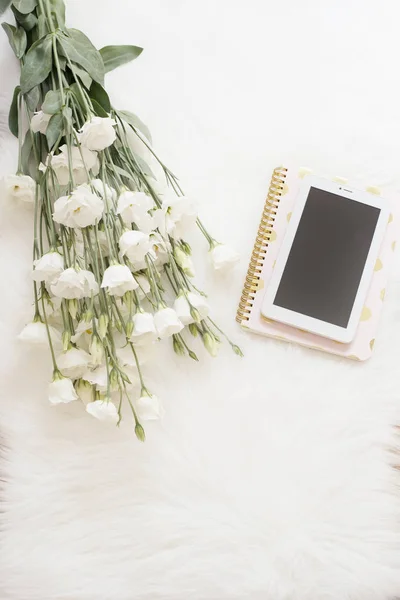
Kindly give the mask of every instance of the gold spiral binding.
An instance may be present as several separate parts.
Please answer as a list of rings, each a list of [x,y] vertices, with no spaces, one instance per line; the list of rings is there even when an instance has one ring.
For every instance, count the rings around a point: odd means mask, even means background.
[[[283,167],[274,168],[267,197],[265,203],[255,243],[253,249],[240,301],[236,316],[236,321],[241,324],[244,321],[248,321],[253,304],[254,298],[262,270],[263,264],[271,238],[276,214],[286,177],[287,169]]]

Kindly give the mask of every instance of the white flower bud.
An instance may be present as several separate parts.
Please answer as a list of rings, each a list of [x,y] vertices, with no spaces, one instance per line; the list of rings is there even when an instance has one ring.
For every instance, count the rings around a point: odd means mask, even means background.
[[[157,396],[148,393],[147,390],[142,390],[140,398],[134,403],[136,410],[138,416],[140,420],[157,420],[163,417],[165,413],[165,411],[161,402]]]
[[[215,338],[208,332],[207,332],[203,334],[203,342],[206,349],[212,357],[216,357],[218,353],[219,348],[219,344]]]
[[[68,403],[77,399],[78,398],[72,382],[69,378],[63,377],[60,372],[56,372],[53,377],[53,381],[49,385],[48,391],[49,395],[49,400],[51,404],[57,404]]]
[[[70,299],[68,302],[68,309],[69,313],[73,319],[76,319],[78,313],[79,305],[77,300],[75,299]]]
[[[71,336],[69,331],[63,331],[62,337],[62,341],[63,351],[66,352],[70,346]]]
[[[194,272],[194,266],[192,261],[190,257],[179,247],[175,247],[174,252],[174,256],[177,263],[182,269],[184,273],[190,277],[194,277],[195,273]]]
[[[100,339],[104,339],[106,335],[108,330],[109,320],[108,316],[105,314],[101,314],[98,323],[98,331],[100,338]]]
[[[104,349],[101,341],[97,334],[93,334],[89,349],[91,357],[91,364],[94,366],[99,365],[102,363],[104,355]]]
[[[215,270],[223,270],[228,269],[232,267],[239,261],[240,257],[238,253],[230,247],[223,244],[213,244],[210,249],[209,253],[210,253],[211,260]]]
[[[114,404],[108,399],[102,400],[96,400],[93,402],[89,402],[86,406],[86,411],[92,416],[96,418],[101,421],[108,422],[117,423],[119,418],[117,410]]]

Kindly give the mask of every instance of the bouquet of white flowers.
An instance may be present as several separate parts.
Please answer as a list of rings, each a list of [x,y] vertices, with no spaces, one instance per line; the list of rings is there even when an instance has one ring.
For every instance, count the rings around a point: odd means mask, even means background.
[[[81,398],[88,413],[99,419],[120,422],[122,402],[127,401],[132,410],[137,438],[144,440],[143,420],[158,418],[162,413],[162,404],[148,389],[141,371],[141,354],[146,345],[170,337],[175,353],[197,359],[188,342],[186,333],[200,337],[209,353],[215,357],[223,333],[211,318],[205,295],[194,286],[190,246],[183,238],[195,224],[209,242],[211,259],[216,270],[234,264],[238,257],[235,252],[212,238],[198,218],[194,203],[184,195],[175,176],[153,152],[150,133],[140,119],[131,112],[114,110],[103,86],[105,73],[139,56],[143,49],[133,46],[107,46],[98,51],[80,30],[66,28],[64,0],[15,0],[10,4],[17,24],[2,24],[21,66],[20,84],[15,90],[9,116],[10,130],[19,138],[18,174],[5,178],[6,193],[14,202],[34,204],[33,286],[35,311],[33,319],[20,334],[21,339],[36,343],[48,343],[53,361],[53,379],[49,386],[49,399],[52,404],[66,403]],[[165,181],[155,178],[151,169],[137,150],[139,144],[152,155]],[[229,341],[236,354],[241,355],[239,347]],[[11,3],[0,0],[0,11]]]

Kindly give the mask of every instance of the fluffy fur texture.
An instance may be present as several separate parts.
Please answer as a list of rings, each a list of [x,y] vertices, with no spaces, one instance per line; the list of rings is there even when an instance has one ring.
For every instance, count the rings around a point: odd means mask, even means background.
[[[4,480],[0,521],[0,598],[6,600],[390,600],[400,593],[400,494],[396,450],[398,442],[395,426],[400,420],[398,365],[400,330],[400,289],[398,272],[387,290],[387,301],[374,358],[367,364],[353,363],[239,332],[232,322],[270,171],[285,145],[296,160],[320,168],[329,163],[334,174],[363,176],[372,183],[387,183],[387,173],[396,173],[400,151],[399,135],[393,135],[393,116],[398,114],[398,97],[391,81],[397,67],[397,32],[396,1],[388,1],[385,14],[375,2],[339,1],[323,9],[320,1],[276,3],[251,2],[189,3],[182,0],[102,3],[69,1],[70,23],[87,31],[97,45],[131,40],[147,48],[138,62],[109,77],[109,86],[118,105],[133,108],[152,126],[157,145],[203,205],[203,213],[220,238],[243,249],[243,263],[235,273],[221,280],[198,264],[200,285],[206,280],[217,317],[246,351],[243,361],[225,349],[216,361],[204,355],[199,365],[176,358],[160,347],[160,365],[151,386],[164,400],[167,412],[164,422],[149,424],[147,444],[137,443],[128,416],[119,431],[92,420],[79,405],[49,408],[45,394],[50,371],[49,358],[18,344],[14,339],[30,315],[31,213],[1,205],[0,228],[1,317],[0,416],[5,448],[1,469]],[[6,132],[5,115],[18,71],[2,38],[0,68],[5,97],[0,96],[1,173],[15,169],[16,144]],[[271,82],[279,54],[279,78]],[[385,108],[382,112],[382,89],[386,91]],[[200,240],[195,255],[206,249]],[[129,9],[133,18],[119,19]],[[339,26],[343,36],[337,46]]]

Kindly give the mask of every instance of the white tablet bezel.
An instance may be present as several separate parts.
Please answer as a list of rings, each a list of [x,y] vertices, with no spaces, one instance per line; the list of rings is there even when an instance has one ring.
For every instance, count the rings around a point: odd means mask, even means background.
[[[275,321],[281,322],[342,343],[349,343],[354,339],[370,284],[373,271],[385,233],[390,213],[389,203],[379,196],[353,188],[344,184],[311,176],[305,179],[300,189],[292,215],[264,298],[261,310],[262,315]],[[376,207],[381,209],[376,227],[348,324],[346,328],[335,325],[274,305],[273,303],[306,202],[311,187],[318,188],[370,206]]]

